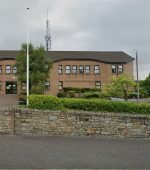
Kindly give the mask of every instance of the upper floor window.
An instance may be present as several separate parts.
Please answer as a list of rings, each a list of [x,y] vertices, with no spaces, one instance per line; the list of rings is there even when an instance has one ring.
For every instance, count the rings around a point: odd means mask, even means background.
[[[59,65],[58,68],[58,73],[61,74],[62,74],[62,65]]]
[[[2,74],[2,65],[0,65],[0,74]]]
[[[77,67],[78,66],[74,65],[72,67],[72,72],[73,74],[77,74]]]
[[[100,89],[101,89],[101,81],[96,81],[95,84],[95,88]]]
[[[123,65],[118,65],[118,72],[119,74],[123,73]]]
[[[10,74],[11,72],[11,66],[10,65],[6,65],[6,74]]]
[[[45,83],[45,90],[50,90],[50,83],[51,82],[47,81]]]
[[[100,72],[100,70],[99,65],[95,65],[94,68],[94,72],[95,74],[99,74]]]
[[[79,67],[79,73],[82,74],[84,73],[84,68],[81,64]]]
[[[59,90],[62,90],[63,88],[63,82],[61,81],[59,81]]]
[[[16,74],[17,70],[17,67],[15,66],[13,66],[13,71],[12,69],[13,74]]]
[[[112,65],[112,73],[116,73],[116,65]]]
[[[90,67],[91,66],[87,65],[85,67],[85,73],[89,74],[90,72]]]
[[[71,73],[70,66],[71,65],[66,65],[66,74],[70,74]]]
[[[0,89],[1,91],[2,82],[0,80]]]

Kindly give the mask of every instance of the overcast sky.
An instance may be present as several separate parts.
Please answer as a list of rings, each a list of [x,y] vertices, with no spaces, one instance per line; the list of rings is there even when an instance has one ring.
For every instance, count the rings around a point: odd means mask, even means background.
[[[29,22],[29,39],[35,46],[39,46],[41,44],[45,45],[46,20],[47,18],[46,11],[49,10],[49,17],[51,25],[52,45],[52,50],[77,50],[86,51],[84,50],[93,51],[123,51],[134,57],[135,57],[135,49],[138,49],[139,63],[139,71],[140,79],[144,79],[150,72],[150,0],[0,0],[0,50],[19,50],[22,43],[26,42],[27,22]],[[27,7],[30,7],[29,15],[29,19],[27,20]]]

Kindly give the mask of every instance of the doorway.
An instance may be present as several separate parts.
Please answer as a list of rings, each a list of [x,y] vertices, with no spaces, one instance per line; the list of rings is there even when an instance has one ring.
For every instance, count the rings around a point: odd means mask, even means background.
[[[6,82],[6,94],[17,94],[17,82]]]

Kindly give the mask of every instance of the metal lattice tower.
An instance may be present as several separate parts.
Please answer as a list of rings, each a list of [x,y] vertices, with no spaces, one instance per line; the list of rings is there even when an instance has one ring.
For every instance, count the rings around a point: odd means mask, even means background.
[[[50,22],[48,18],[48,11],[47,9],[47,14],[46,27],[46,34],[45,38],[46,42],[46,49],[47,51],[51,50],[51,40],[50,27]]]

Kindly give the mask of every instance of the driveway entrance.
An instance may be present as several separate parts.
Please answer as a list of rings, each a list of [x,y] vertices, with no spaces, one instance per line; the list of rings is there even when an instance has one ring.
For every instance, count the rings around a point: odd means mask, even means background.
[[[0,106],[5,106],[16,105],[16,103],[18,99],[18,95],[14,94],[7,94],[5,95],[0,95]]]

